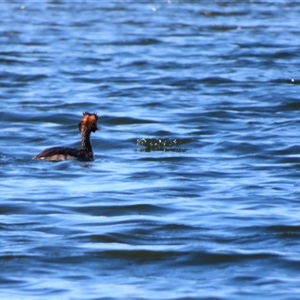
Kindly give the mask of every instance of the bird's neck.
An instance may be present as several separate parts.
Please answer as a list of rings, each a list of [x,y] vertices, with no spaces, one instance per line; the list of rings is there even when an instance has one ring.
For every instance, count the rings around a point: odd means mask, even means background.
[[[92,148],[90,140],[90,137],[91,131],[84,128],[81,131],[82,138],[81,142],[82,146],[82,150],[89,152],[92,152]]]

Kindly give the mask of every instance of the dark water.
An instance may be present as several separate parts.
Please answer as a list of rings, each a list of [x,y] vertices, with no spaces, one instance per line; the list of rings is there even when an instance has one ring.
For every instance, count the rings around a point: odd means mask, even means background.
[[[160,1],[80,1],[0,2],[0,100],[1,113],[0,166],[1,181],[0,299],[300,299],[300,98],[299,93],[300,75],[299,28],[300,1],[200,1],[196,2]],[[30,160],[33,155],[50,146],[78,146],[80,137],[77,126],[83,111],[97,112],[102,130],[91,136],[96,159],[90,163],[69,161],[53,163]]]

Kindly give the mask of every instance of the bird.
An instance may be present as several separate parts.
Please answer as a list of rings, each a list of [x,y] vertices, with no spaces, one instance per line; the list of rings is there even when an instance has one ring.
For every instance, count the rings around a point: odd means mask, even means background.
[[[90,136],[91,132],[94,132],[101,129],[97,125],[98,115],[95,113],[84,112],[80,123],[78,124],[79,130],[81,133],[81,149],[72,148],[64,147],[54,147],[48,148],[44,150],[40,153],[31,159],[38,160],[56,161],[67,160],[93,161],[94,157],[92,146],[90,140]]]

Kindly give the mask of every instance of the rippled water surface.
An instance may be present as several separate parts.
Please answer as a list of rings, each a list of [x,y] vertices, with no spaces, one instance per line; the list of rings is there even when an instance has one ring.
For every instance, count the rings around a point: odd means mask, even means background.
[[[295,299],[300,297],[300,161],[299,28],[300,1],[281,1],[152,1],[63,1],[17,2],[5,1],[0,3],[0,127],[0,172],[1,176],[0,229],[0,299]],[[101,130],[91,135],[95,158],[93,162],[62,161],[58,162],[35,161],[31,158],[45,148],[53,146],[80,147],[80,136],[77,125],[84,111],[97,112]]]

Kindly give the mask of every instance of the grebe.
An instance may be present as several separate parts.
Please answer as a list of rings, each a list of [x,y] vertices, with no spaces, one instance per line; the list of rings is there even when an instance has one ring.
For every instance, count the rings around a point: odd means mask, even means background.
[[[90,141],[90,133],[100,129],[97,126],[98,117],[96,113],[92,113],[84,112],[81,122],[78,124],[79,130],[81,133],[81,141],[82,149],[69,148],[61,147],[54,147],[46,149],[37,155],[32,158],[34,159],[38,159],[51,161],[55,161],[75,159],[79,160],[88,161],[93,160],[94,157],[92,147]]]

